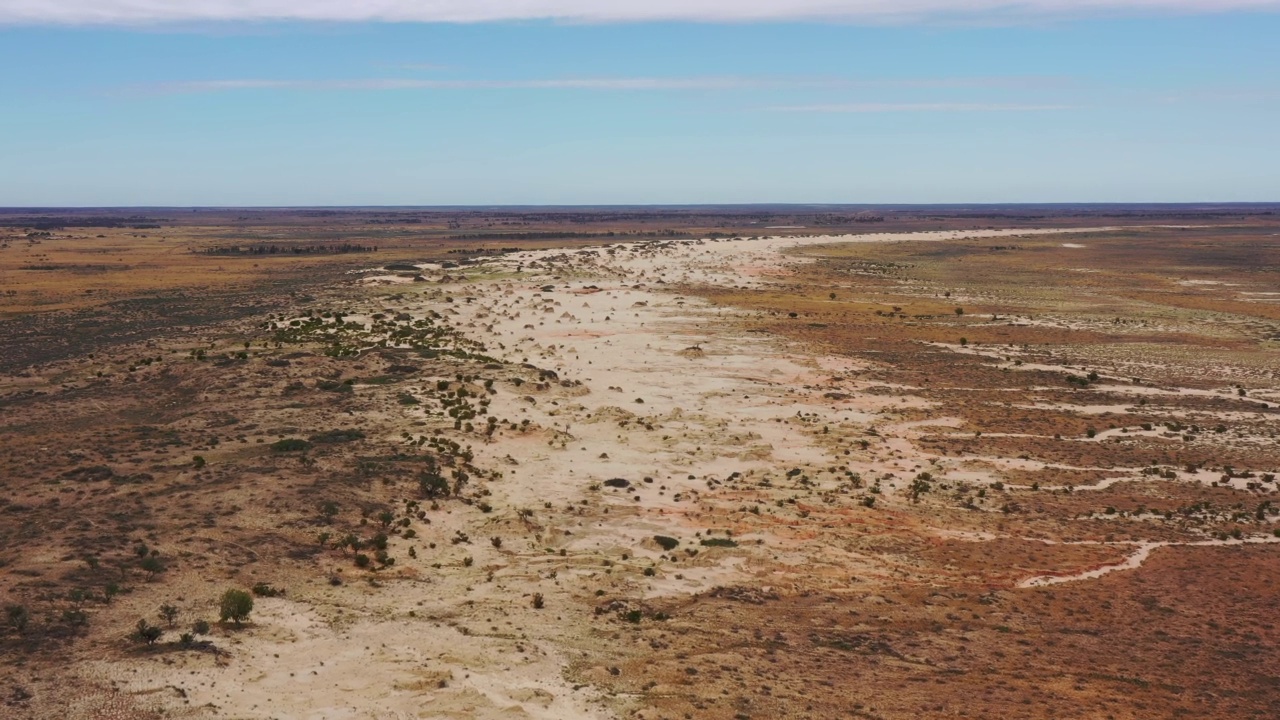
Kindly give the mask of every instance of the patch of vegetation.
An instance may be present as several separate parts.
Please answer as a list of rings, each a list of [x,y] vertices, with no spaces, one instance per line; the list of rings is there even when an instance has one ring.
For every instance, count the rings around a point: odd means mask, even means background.
[[[254,596],[263,597],[279,597],[285,595],[285,589],[276,588],[267,583],[259,582],[254,585],[251,589]]]
[[[241,625],[243,621],[247,620],[254,607],[253,596],[248,592],[237,589],[228,589],[222,596],[220,602],[220,621],[225,622],[230,620],[237,626]]]
[[[653,538],[655,542],[665,550],[670,551],[676,548],[680,544],[678,539],[672,537],[660,535],[655,535]]]
[[[309,439],[310,443],[317,444],[333,444],[351,442],[365,439],[365,433],[356,429],[335,429],[312,435]]]
[[[312,444],[306,440],[298,438],[286,438],[271,444],[270,449],[274,452],[284,453],[287,452],[302,452],[311,448]]]

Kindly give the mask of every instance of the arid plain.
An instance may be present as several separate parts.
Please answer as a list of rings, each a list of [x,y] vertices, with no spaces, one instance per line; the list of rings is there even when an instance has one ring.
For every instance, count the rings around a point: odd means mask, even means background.
[[[648,209],[17,212],[0,213],[0,591],[3,595],[1,715],[18,718],[1272,718],[1280,715],[1280,503],[1280,221],[1273,206],[1045,208],[798,209],[781,207]],[[255,605],[244,622],[220,621],[219,600],[229,588],[249,592]]]

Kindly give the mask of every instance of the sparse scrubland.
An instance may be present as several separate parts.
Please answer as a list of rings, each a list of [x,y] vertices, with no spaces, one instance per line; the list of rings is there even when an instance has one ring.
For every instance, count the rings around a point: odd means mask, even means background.
[[[15,232],[0,256],[15,352],[0,365],[0,594],[0,692],[6,718],[526,717],[533,718],[1268,718],[1280,715],[1280,594],[1280,309],[1280,224],[1268,216],[1197,218],[1038,217],[1033,220],[917,217],[765,237],[749,227],[779,216],[687,217],[430,218],[407,218],[274,218],[276,232],[206,224],[145,229],[183,248],[167,262],[155,243],[126,270],[68,272],[66,255],[88,253],[98,233],[63,221]],[[254,251],[293,236],[302,248],[326,239],[358,251]],[[124,253],[139,228],[114,226],[101,233]],[[109,274],[108,301],[85,291]]]

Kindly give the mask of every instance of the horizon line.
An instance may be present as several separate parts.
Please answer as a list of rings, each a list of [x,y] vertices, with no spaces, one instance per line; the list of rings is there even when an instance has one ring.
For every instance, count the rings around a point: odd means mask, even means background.
[[[401,204],[303,205],[287,204],[241,205],[235,204],[190,205],[182,204],[141,205],[34,205],[0,206],[0,213],[63,211],[70,210],[346,210],[397,209],[404,210],[526,208],[746,208],[773,207],[810,208],[896,208],[939,207],[1054,207],[1077,206],[1112,207],[1137,206],[1243,206],[1280,207],[1280,200],[1116,201],[1064,201],[903,202],[778,202],[630,203],[477,203],[431,205]]]

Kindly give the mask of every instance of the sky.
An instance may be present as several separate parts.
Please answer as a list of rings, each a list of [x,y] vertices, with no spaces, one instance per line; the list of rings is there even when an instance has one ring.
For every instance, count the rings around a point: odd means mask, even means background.
[[[164,206],[816,203],[1213,202],[1280,200],[1280,0],[257,0],[0,0],[0,207]]]

